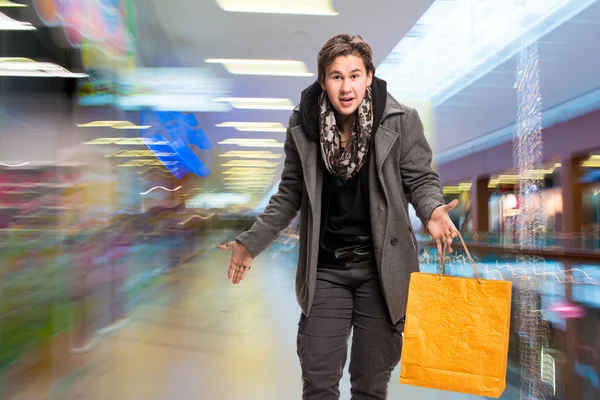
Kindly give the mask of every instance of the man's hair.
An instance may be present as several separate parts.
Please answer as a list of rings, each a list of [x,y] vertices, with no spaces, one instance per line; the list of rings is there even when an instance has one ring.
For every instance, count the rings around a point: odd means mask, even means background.
[[[375,73],[375,67],[373,63],[372,49],[368,43],[363,40],[360,35],[339,34],[329,39],[320,50],[317,57],[318,67],[318,82],[323,83],[325,79],[325,75],[326,67],[332,63],[337,57],[342,56],[354,55],[362,58],[367,72]]]

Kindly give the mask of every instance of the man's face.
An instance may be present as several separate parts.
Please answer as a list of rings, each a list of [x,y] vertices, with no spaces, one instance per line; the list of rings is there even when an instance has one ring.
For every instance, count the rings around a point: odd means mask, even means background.
[[[339,114],[343,116],[352,116],[358,108],[365,96],[367,87],[371,85],[372,79],[372,72],[367,73],[364,63],[361,57],[353,55],[337,57],[331,64],[326,67],[324,81],[321,85],[328,95],[330,101]]]

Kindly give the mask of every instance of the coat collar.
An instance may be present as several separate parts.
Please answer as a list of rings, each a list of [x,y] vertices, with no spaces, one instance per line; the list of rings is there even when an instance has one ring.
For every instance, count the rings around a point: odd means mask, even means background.
[[[386,101],[386,106],[383,113],[380,124],[374,137],[375,141],[374,145],[376,165],[376,170],[379,176],[383,164],[393,145],[399,134],[400,133],[388,128],[383,122],[390,116],[403,114],[407,112],[407,108],[401,104],[388,93]]]
[[[397,114],[403,114],[407,112],[406,107],[402,105],[392,96],[388,92],[387,96],[386,105],[384,111],[382,115],[381,122],[382,122],[387,118],[392,115]]]

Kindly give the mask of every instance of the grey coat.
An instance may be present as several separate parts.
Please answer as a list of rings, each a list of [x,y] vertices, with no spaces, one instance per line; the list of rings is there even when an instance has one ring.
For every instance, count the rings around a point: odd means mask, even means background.
[[[432,153],[423,132],[423,126],[416,110],[401,104],[388,94],[385,109],[379,126],[374,138],[375,157],[369,157],[369,180],[370,214],[376,263],[392,323],[397,323],[405,314],[410,274],[419,270],[416,239],[408,215],[408,201],[412,204],[425,227],[433,209],[443,204],[442,189],[438,176],[431,168]],[[299,257],[296,278],[296,294],[298,303],[305,314],[309,316],[315,292],[321,218],[321,200],[324,166],[319,160],[320,148],[304,131],[299,110],[295,109],[290,118],[284,147],[285,161],[278,192],[271,197],[268,205],[249,230],[236,237],[249,251],[254,258],[267,248],[290,223],[300,210],[300,226]]]

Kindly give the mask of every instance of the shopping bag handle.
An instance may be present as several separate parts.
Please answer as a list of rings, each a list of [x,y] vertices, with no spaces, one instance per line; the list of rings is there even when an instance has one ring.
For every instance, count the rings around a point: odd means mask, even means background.
[[[457,233],[458,237],[459,237],[464,249],[471,264],[473,268],[479,284],[481,284],[481,276],[471,255],[468,249],[460,232],[455,230],[453,233]],[[440,260],[440,280],[443,275],[444,269],[445,259],[448,245],[446,240],[444,240],[443,249],[442,254]]]

